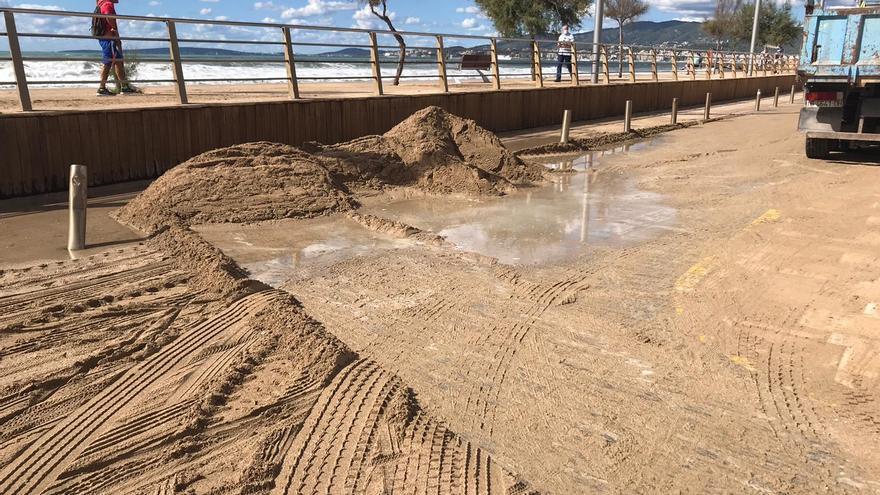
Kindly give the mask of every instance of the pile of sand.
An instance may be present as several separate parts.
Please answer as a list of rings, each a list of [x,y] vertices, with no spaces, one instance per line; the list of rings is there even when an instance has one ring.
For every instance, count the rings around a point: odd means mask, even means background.
[[[327,146],[311,143],[313,151],[336,162],[330,166],[346,180],[361,184],[377,186],[385,185],[414,186],[426,192],[443,194],[458,193],[500,195],[510,192],[520,185],[542,181],[546,169],[537,165],[525,163],[505,148],[497,136],[470,120],[453,115],[439,107],[431,106],[417,112],[381,136],[370,136],[337,145]]]
[[[241,223],[286,218],[303,218],[352,209],[358,204],[351,190],[381,190],[388,187],[415,187],[429,193],[452,194],[502,195],[512,191],[516,186],[542,181],[545,167],[524,162],[507,150],[498,138],[472,121],[455,116],[438,107],[428,107],[412,115],[382,136],[368,136],[336,145],[308,143],[299,148],[268,142],[248,143],[203,153],[172,169],[117,213],[118,220],[148,233],[163,226],[230,222]]]
[[[256,142],[210,151],[197,156],[167,172],[147,189],[118,212],[117,219],[146,232],[151,232],[162,226],[231,222],[241,223],[284,218],[312,217],[328,212],[349,210],[355,205],[354,201],[318,158],[293,147],[267,142]]]

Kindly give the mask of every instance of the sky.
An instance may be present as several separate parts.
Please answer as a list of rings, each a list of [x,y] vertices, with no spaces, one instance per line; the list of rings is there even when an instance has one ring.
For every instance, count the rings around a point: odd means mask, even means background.
[[[356,1],[332,0],[121,0],[116,8],[119,14],[179,17],[202,19],[277,22],[290,24],[369,28],[384,28],[383,24]],[[491,36],[496,33],[493,25],[471,0],[388,0],[389,10],[397,28],[403,30]],[[642,19],[650,21],[681,20],[701,20],[711,16],[715,0],[649,0],[650,10]],[[20,32],[31,31],[87,34],[87,19],[26,16],[18,21]],[[220,39],[250,38],[259,39],[276,39],[277,33],[264,30],[222,28],[202,25],[184,27],[181,36],[196,36]],[[92,11],[95,3],[89,0],[52,0],[25,3],[14,0],[0,0],[0,6],[75,11]],[[340,35],[336,33],[309,31],[296,33],[300,39],[312,42],[360,42],[363,35]],[[159,23],[132,23],[123,27],[123,35],[160,35],[165,28]],[[31,39],[25,49],[36,49],[39,44],[48,49],[58,49],[58,41]],[[593,19],[589,17],[584,20],[581,31],[592,31]],[[613,21],[608,20],[605,27],[617,27]],[[797,1],[795,10],[799,12],[801,3]]]

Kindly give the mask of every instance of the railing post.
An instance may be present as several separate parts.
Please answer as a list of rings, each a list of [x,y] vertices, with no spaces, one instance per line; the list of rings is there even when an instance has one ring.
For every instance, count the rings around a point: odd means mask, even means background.
[[[444,46],[443,37],[437,34],[436,39],[437,47],[438,67],[440,82],[440,88],[444,93],[449,92]]]
[[[627,53],[629,65],[630,79],[631,82],[636,82],[635,63],[633,52],[631,47],[627,47]]]
[[[494,82],[494,88],[499,91],[501,88],[500,72],[498,59],[497,42],[495,38],[490,39],[490,51],[492,67]]]
[[[712,75],[714,60],[714,54],[710,58],[708,51],[706,54],[706,62],[707,60],[706,69],[706,73],[707,79],[711,80],[712,79]]]
[[[677,64],[678,62],[677,57],[677,53],[673,49],[672,54],[672,71],[674,80],[677,81],[678,79],[678,73]]]
[[[284,27],[282,29],[285,46],[285,60],[288,80],[289,92],[291,99],[299,99],[300,95],[296,73],[295,61],[293,49],[291,31],[289,27]]]
[[[691,68],[690,73],[691,71],[691,78],[692,80],[696,80],[696,76],[697,68],[695,64],[695,60],[693,51],[689,51],[690,66]]]
[[[720,53],[718,57],[719,61],[719,71],[720,77],[721,79],[725,79],[725,58],[723,53]]]
[[[532,49],[535,79],[536,83],[536,87],[542,88],[544,85],[543,76],[541,55],[540,48],[537,41],[533,40],[532,43]]]
[[[33,110],[26,78],[18,36],[13,12],[4,11],[5,26],[13,67],[20,104],[21,109],[26,112]]]
[[[373,77],[377,94],[382,96],[384,93],[378,48],[377,35],[373,32],[369,32],[370,44],[370,52]]]
[[[734,54],[732,59],[732,63],[731,68],[733,73],[733,77],[736,78],[738,77],[737,66],[737,55]]]
[[[657,56],[656,50],[652,48],[651,53],[651,58],[652,78],[654,82],[658,81]]]
[[[188,104],[188,98],[181,60],[178,40],[176,30],[176,26],[174,21],[166,21],[169,37],[170,54],[175,83],[176,93],[180,104]]]
[[[601,45],[600,49],[602,57],[602,66],[605,82],[605,84],[610,84],[609,65],[608,59],[607,48],[605,45]]]
[[[576,86],[579,85],[579,72],[577,58],[578,54],[576,44],[573,44],[571,48],[572,51],[571,55],[572,57],[571,62],[572,72],[571,76],[572,80],[572,85]]]

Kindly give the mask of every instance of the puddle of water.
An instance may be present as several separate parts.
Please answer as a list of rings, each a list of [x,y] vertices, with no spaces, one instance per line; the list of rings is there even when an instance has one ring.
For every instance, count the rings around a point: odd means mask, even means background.
[[[551,183],[498,198],[461,199],[432,197],[384,202],[365,207],[360,212],[395,220],[440,234],[459,249],[494,257],[507,264],[542,264],[566,261],[578,256],[589,247],[622,247],[652,238],[666,230],[675,228],[676,210],[663,204],[660,195],[638,189],[634,180],[617,174],[604,173],[598,162],[606,155],[649,147],[653,142],[643,142],[611,150],[579,155],[560,156],[543,160],[550,169],[565,171],[554,175]],[[409,239],[396,239],[366,229],[346,217],[333,216],[307,220],[286,220],[255,225],[224,224],[199,226],[194,229],[250,272],[252,277],[273,286],[279,286],[295,273],[305,276],[345,259],[386,251],[411,248],[419,244]]]
[[[406,249],[415,246],[416,242],[406,239],[396,239],[367,230],[348,218],[337,216],[305,220],[287,220],[253,225],[223,224],[198,226],[193,228],[209,242],[216,246],[250,272],[252,278],[277,287],[290,278],[293,273],[319,269],[349,258],[371,254],[384,250]]]
[[[438,233],[460,249],[494,257],[507,264],[543,264],[571,260],[590,246],[622,247],[654,237],[676,225],[676,210],[663,204],[659,194],[638,190],[634,180],[615,174],[603,174],[598,162],[603,155],[625,150],[621,147],[617,150],[544,160],[551,169],[568,171],[556,175],[551,184],[523,191],[500,198],[474,199],[411,199],[365,208],[364,212],[392,219]],[[629,151],[645,148],[653,143],[643,142],[628,146]]]

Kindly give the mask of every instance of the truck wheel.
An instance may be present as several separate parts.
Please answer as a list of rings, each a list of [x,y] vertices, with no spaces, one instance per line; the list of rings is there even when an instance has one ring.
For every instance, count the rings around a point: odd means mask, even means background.
[[[828,140],[824,139],[810,138],[806,138],[806,154],[809,159],[824,159],[828,158],[830,149]]]

